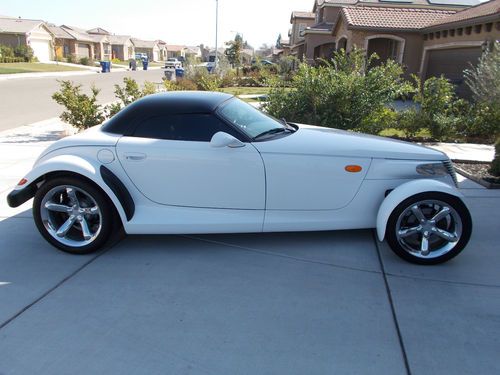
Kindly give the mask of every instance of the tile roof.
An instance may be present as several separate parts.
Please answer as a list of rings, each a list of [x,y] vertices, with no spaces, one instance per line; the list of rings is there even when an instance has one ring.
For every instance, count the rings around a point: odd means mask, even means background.
[[[0,32],[7,33],[22,33],[24,34],[31,31],[37,27],[41,24],[44,24],[44,21],[40,20],[23,19],[7,17],[8,18],[0,18]]]
[[[167,51],[176,52],[180,52],[188,47],[185,46],[183,45],[166,45]]]
[[[355,28],[372,29],[409,30],[417,30],[425,27],[432,23],[451,15],[455,13],[454,11],[440,10],[417,8],[403,8],[375,7],[371,6],[367,7],[359,6],[354,7],[343,7],[341,13],[349,27]]]
[[[433,22],[428,26],[430,27],[447,24],[458,22],[462,22],[472,20],[483,17],[497,15],[500,19],[500,0],[493,0],[486,2],[464,10],[458,12],[445,18]]]
[[[54,36],[55,38],[62,39],[76,39],[64,29],[60,27],[53,24],[47,24],[47,26],[50,31]]]
[[[158,44],[154,41],[149,41],[132,38],[132,42],[136,48],[145,48],[152,49]]]
[[[94,42],[96,41],[94,37],[86,32],[85,30],[73,26],[63,25],[60,27],[62,28],[74,38],[78,41],[90,42]]]
[[[86,31],[89,33],[92,34],[97,34],[110,35],[110,32],[102,28],[98,27],[94,28]]]
[[[127,35],[108,35],[108,39],[111,44],[120,45],[124,44],[128,41],[127,40],[131,39],[131,36]]]

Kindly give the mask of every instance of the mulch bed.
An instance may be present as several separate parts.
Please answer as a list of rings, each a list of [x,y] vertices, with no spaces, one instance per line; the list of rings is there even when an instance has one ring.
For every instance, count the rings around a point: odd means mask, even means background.
[[[493,189],[500,189],[500,177],[496,177],[490,174],[489,171],[492,163],[480,162],[453,161],[453,163],[455,168],[458,173],[488,188]]]

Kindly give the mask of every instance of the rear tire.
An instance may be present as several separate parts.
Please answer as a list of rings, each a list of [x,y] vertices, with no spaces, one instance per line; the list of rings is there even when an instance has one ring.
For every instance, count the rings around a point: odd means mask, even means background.
[[[445,262],[455,257],[462,251],[469,241],[472,231],[472,222],[470,214],[464,203],[458,198],[448,194],[432,192],[415,195],[403,201],[394,209],[389,218],[386,229],[386,239],[392,250],[400,257],[410,262],[423,265],[432,265]]]
[[[59,177],[46,181],[36,192],[33,204],[33,213],[36,226],[43,237],[55,247],[65,252],[73,254],[89,254],[101,249],[107,242],[113,230],[113,224],[115,216],[115,209],[107,196],[95,185],[83,179],[67,176],[69,177]]]

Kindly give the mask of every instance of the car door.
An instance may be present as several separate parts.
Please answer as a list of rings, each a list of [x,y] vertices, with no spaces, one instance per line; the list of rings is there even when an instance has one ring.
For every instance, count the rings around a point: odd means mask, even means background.
[[[236,137],[241,137],[238,132],[211,114],[184,114],[152,117],[144,120],[137,127],[133,135],[121,137],[117,145],[117,151],[120,162],[135,186],[149,199],[160,204],[189,207],[260,210],[265,209],[265,178],[263,161],[258,152],[252,144],[246,143],[241,147],[213,147],[210,142],[213,135],[221,130]]]

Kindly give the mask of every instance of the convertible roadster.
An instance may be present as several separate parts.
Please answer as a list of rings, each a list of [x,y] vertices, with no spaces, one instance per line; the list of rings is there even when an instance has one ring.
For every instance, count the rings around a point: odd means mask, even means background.
[[[200,92],[172,92],[148,96],[128,106],[102,125],[54,143],[43,152],[32,169],[8,196],[8,204],[14,208],[34,197],[33,212],[36,225],[43,237],[54,246],[66,252],[81,254],[96,251],[107,242],[112,232],[120,225],[127,234],[167,234],[308,231],[375,228],[380,241],[386,239],[393,251],[406,260],[421,264],[435,264],[449,260],[461,252],[469,240],[472,227],[471,216],[456,186],[457,182],[450,160],[441,152],[409,143],[333,129],[292,123],[276,119],[228,94]]]

